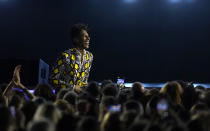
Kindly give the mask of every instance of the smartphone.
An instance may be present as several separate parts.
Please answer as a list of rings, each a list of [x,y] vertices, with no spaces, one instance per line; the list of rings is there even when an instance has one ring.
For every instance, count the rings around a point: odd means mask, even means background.
[[[165,99],[161,99],[157,104],[157,110],[160,111],[167,111],[168,109],[168,103]]]
[[[14,106],[11,106],[10,108],[10,112],[12,115],[13,116],[17,115],[16,114],[16,111]]]
[[[163,99],[161,99],[157,104],[157,111],[159,115],[163,118],[167,117],[168,115],[168,104],[167,100]]]
[[[124,79],[120,78],[118,78],[117,81],[117,85],[120,87],[124,87]]]
[[[114,105],[108,106],[108,111],[113,112],[120,112],[121,110],[121,105],[119,103],[118,105]]]

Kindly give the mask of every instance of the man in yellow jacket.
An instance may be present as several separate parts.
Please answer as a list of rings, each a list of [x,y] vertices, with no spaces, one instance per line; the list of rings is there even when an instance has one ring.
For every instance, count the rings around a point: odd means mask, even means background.
[[[81,91],[82,87],[86,87],[92,62],[93,60],[93,55],[89,51],[85,50],[89,48],[89,46],[90,38],[87,31],[87,25],[83,24],[75,24],[71,29],[71,36],[74,48],[70,49],[67,50],[61,53],[52,69],[52,71],[50,77],[50,83],[55,87],[57,91],[61,89],[62,88],[71,88],[79,92]]]

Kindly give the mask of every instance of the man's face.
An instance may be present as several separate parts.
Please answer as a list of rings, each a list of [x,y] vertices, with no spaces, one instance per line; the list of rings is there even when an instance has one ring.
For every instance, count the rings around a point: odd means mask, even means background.
[[[88,49],[89,47],[90,38],[86,30],[82,30],[80,35],[77,39],[76,37],[77,41],[77,44],[76,42],[77,47],[85,49]]]

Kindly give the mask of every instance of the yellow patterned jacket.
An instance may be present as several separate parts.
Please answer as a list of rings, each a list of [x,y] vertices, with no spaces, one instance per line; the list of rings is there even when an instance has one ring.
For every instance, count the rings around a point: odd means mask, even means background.
[[[57,59],[56,64],[53,66],[52,71],[50,77],[50,82],[56,89],[67,88],[72,88],[76,85],[81,85],[79,86],[85,87],[87,86],[88,76],[89,78],[89,73],[93,59],[93,57],[92,53],[88,52],[89,51],[84,50],[83,61],[81,61],[81,54],[77,49],[73,48],[62,52],[61,56]]]

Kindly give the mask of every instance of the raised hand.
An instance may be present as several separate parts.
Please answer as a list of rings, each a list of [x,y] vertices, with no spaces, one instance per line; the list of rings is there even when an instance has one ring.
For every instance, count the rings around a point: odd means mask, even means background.
[[[13,76],[12,80],[16,86],[20,85],[21,84],[20,79],[20,75],[21,65],[17,65],[14,70],[13,75]]]
[[[23,92],[31,99],[35,98],[35,96],[29,92],[27,88],[21,83],[20,75],[21,65],[17,65],[14,70],[13,77],[12,81],[14,85],[21,89],[22,89]]]
[[[14,70],[13,77],[10,83],[9,83],[4,91],[2,96],[6,98],[8,101],[8,97],[9,93],[12,89],[14,85],[17,85],[15,86],[20,85],[20,73],[21,65],[17,65],[19,66],[16,66]]]

